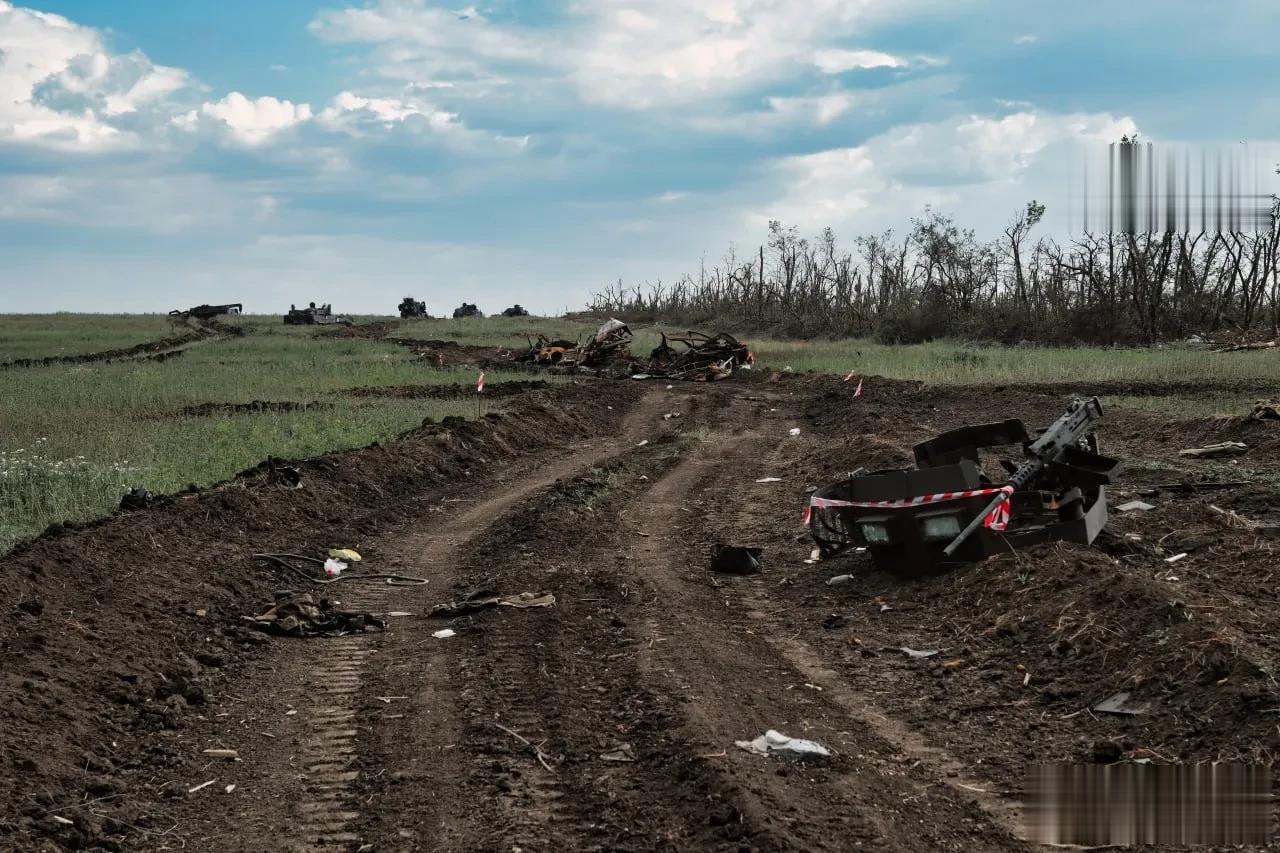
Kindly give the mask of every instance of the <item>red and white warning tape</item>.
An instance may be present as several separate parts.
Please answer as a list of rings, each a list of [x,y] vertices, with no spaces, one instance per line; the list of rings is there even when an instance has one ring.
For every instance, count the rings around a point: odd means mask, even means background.
[[[823,509],[837,507],[870,508],[904,508],[1004,493],[1006,497],[984,520],[984,526],[1001,532],[1007,528],[1010,515],[1010,497],[1015,489],[1011,485],[992,488],[941,493],[900,500],[865,502],[855,502],[812,496],[804,514],[803,523],[809,525],[813,508]]]

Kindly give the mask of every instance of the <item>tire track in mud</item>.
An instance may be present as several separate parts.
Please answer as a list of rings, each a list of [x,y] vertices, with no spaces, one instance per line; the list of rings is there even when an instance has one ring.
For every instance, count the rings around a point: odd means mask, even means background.
[[[693,739],[702,739],[704,749],[725,751],[717,766],[746,822],[766,828],[763,846],[767,849],[846,849],[853,846],[897,850],[934,849],[1025,849],[1008,814],[968,792],[954,762],[924,748],[918,737],[888,718],[877,716],[874,706],[816,663],[816,656],[794,637],[778,635],[767,594],[750,594],[779,579],[775,572],[714,582],[706,572],[707,544],[733,532],[734,507],[744,503],[742,489],[750,489],[763,460],[785,463],[785,438],[769,451],[770,438],[753,427],[735,434],[714,429],[697,450],[643,495],[635,521],[646,529],[680,531],[664,540],[652,538],[630,549],[630,563],[661,603],[646,622],[655,652],[642,658],[651,678],[689,697],[682,709]],[[818,740],[842,753],[829,768],[793,770],[734,749],[731,742],[761,734],[767,727]],[[741,404],[731,404],[725,420],[742,424],[757,421]]]
[[[430,634],[438,625],[415,619],[394,620],[388,633],[347,637],[336,659],[315,661],[308,680],[325,684],[332,702],[313,708],[311,736],[304,745],[303,764],[310,779],[295,813],[301,829],[297,850],[346,850],[367,837],[357,830],[370,821],[358,798],[376,799],[385,785],[432,790],[442,782],[439,772],[423,773],[416,758],[396,751],[402,761],[372,760],[368,753],[380,754],[382,745],[403,736],[399,729],[443,721],[453,690],[444,677],[443,649]],[[427,529],[402,538],[384,555],[405,573],[430,575],[428,587],[364,587],[344,597],[344,603],[361,610],[420,614],[442,595],[456,573],[453,566],[474,541],[489,534],[519,504],[529,496],[616,453],[622,444],[646,429],[658,410],[642,401],[626,418],[619,437],[588,442],[566,455],[533,466],[527,471],[486,487],[489,497],[454,497],[436,508],[442,517]],[[423,830],[401,825],[385,844],[390,849],[413,849]],[[543,785],[537,794],[550,803],[558,795],[554,785]],[[512,727],[533,725],[533,718],[513,719]],[[451,503],[465,504],[461,510],[444,517]],[[499,658],[512,658],[518,649],[499,650]],[[376,778],[361,784],[361,768]]]

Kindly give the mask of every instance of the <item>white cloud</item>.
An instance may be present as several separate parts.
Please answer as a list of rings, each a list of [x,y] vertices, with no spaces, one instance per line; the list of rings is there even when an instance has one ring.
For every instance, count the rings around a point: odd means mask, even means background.
[[[925,0],[810,0],[802,10],[784,0],[577,0],[566,7],[567,23],[554,29],[518,25],[487,18],[470,8],[464,16],[417,0],[378,0],[369,6],[321,13],[310,25],[314,33],[333,42],[374,44],[378,72],[387,77],[421,84],[437,81],[505,86],[508,72],[526,84],[551,79],[571,86],[576,96],[585,102],[637,110],[674,106],[733,94],[805,75],[816,66],[830,74],[851,68],[894,67],[936,62],[923,57],[910,60],[869,49],[847,50],[841,43],[867,29],[875,20]]]
[[[1013,39],[1013,43],[1017,45],[1028,45],[1033,44],[1039,41],[1039,36],[1032,34],[1024,34],[1018,36]]]
[[[345,90],[333,98],[332,103],[318,114],[318,121],[330,129],[341,131],[359,136],[369,125],[385,128],[410,121],[419,122],[431,130],[441,131],[462,128],[455,113],[439,110],[422,101],[414,99],[364,97]]]
[[[868,50],[826,49],[815,52],[813,62],[820,70],[828,74],[836,74],[856,69],[868,69],[884,67],[891,68],[904,68],[910,63],[906,59],[879,51]]]
[[[774,217],[812,231],[829,225],[845,231],[882,228],[886,223],[904,222],[928,204],[958,212],[964,223],[992,227],[1016,207],[1035,195],[1061,197],[1065,176],[1062,163],[1138,129],[1132,119],[1105,114],[1057,114],[1022,112],[1001,117],[963,116],[939,122],[898,127],[856,146],[782,158],[769,165],[767,178],[776,188],[774,204],[747,217],[754,228]]]
[[[0,0],[0,141],[28,143],[69,151],[90,151],[136,145],[140,141],[135,131],[120,127],[112,120],[154,106],[190,84],[185,71],[155,65],[140,51],[122,55],[110,53],[97,30],[81,26],[61,16],[25,8]]]
[[[212,124],[234,142],[251,147],[260,145],[284,131],[311,120],[312,112],[310,105],[305,103],[297,104],[265,95],[254,99],[234,91],[220,101],[203,103],[198,111],[192,111],[176,118],[175,124],[185,130],[195,130],[206,124]]]

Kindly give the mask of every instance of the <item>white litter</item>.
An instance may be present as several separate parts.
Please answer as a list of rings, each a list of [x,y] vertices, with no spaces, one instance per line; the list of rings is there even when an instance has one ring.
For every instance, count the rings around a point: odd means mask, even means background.
[[[1177,562],[1189,555],[1185,552],[1181,552],[1170,557],[1165,560],[1166,563],[1172,563]]]
[[[790,429],[789,434],[792,436],[800,436],[801,432],[800,428],[796,427]]]
[[[450,638],[456,636],[456,632],[452,629],[443,629],[433,633],[433,637],[440,639]]]
[[[1155,508],[1153,505],[1139,500],[1133,500],[1121,505],[1117,507],[1117,510],[1122,512],[1139,511],[1147,511]]]
[[[346,563],[340,561],[329,557],[324,564],[324,572],[327,577],[334,578],[338,577],[348,567]]]
[[[903,652],[913,659],[923,659],[932,657],[939,654],[941,650],[918,650],[907,647],[900,647],[899,650]]]
[[[765,734],[749,741],[736,741],[734,745],[748,752],[758,755],[778,755],[797,759],[814,756],[828,757],[832,754],[828,749],[813,741],[789,737],[775,730],[768,730]]]
[[[755,480],[755,482],[759,484],[781,482],[781,478],[775,477],[766,477]]]
[[[843,574],[832,577],[826,581],[826,585],[831,586],[839,586],[847,584],[854,580],[854,576],[850,574]]]
[[[636,447],[643,447],[649,444],[649,440],[645,439],[638,443]]]

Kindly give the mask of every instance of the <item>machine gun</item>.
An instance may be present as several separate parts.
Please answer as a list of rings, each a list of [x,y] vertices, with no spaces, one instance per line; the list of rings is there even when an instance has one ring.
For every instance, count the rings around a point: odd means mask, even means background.
[[[1031,434],[1021,420],[1013,419],[958,428],[914,446],[916,464],[912,468],[854,472],[813,492],[805,516],[812,536],[824,556],[833,556],[853,546],[863,546],[875,563],[886,571],[909,575],[930,572],[959,561],[976,561],[997,553],[1055,540],[1091,544],[1108,520],[1105,489],[1120,474],[1121,463],[1099,454],[1095,428],[1103,410],[1097,397],[1072,401],[1065,414],[1044,430]],[[1020,444],[1025,462],[999,461],[1009,477],[1003,483],[994,480],[982,469],[990,449]]]
[[[943,550],[944,556],[950,557],[976,529],[1008,502],[1012,493],[1024,489],[1041,477],[1051,465],[1070,466],[1072,453],[1091,453],[1079,444],[1092,433],[1097,422],[1103,414],[1099,398],[1095,396],[1087,400],[1076,400],[1071,403],[1066,412],[1026,448],[1027,459],[1012,472],[1000,494],[961,531]],[[1072,496],[1076,503],[1080,502],[1080,490],[1076,487]],[[1083,517],[1083,506],[1079,510]]]

